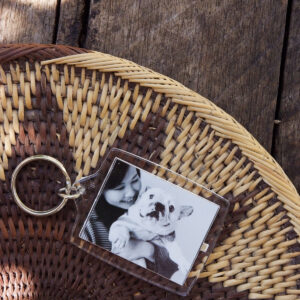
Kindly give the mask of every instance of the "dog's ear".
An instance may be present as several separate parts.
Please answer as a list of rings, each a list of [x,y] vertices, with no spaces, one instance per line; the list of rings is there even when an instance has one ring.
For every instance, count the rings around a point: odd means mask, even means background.
[[[184,217],[190,216],[193,212],[193,207],[191,206],[181,206],[180,208],[180,212],[179,219],[183,218]]]

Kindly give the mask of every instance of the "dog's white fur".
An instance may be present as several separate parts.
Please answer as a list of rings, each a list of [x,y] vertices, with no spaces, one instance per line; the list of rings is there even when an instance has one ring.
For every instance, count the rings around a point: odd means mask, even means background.
[[[112,224],[109,234],[109,239],[112,243],[112,252],[122,256],[122,251],[126,246],[131,238],[146,241],[150,241],[158,245],[166,248],[171,259],[178,264],[179,270],[185,274],[188,272],[190,265],[182,254],[181,250],[175,240],[175,232],[177,223],[182,217],[186,217],[192,214],[193,210],[191,206],[178,206],[175,201],[160,188],[150,188],[140,195],[135,204],[131,206],[125,214]]]

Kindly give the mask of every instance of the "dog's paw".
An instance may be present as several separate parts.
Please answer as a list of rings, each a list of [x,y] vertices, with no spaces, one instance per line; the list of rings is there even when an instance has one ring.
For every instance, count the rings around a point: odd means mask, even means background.
[[[109,239],[112,243],[112,249],[114,249],[115,254],[119,250],[124,248],[128,242],[130,237],[128,231],[124,230],[117,230],[110,232]]]
[[[113,244],[113,247],[119,249],[117,248],[121,249],[125,247],[129,239],[129,238],[121,236],[120,236],[115,240],[114,240],[112,244]]]

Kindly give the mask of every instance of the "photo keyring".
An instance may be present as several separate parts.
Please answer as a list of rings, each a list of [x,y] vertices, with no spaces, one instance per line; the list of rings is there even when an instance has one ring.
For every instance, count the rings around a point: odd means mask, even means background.
[[[199,276],[209,255],[214,247],[222,228],[229,204],[227,200],[196,182],[156,163],[120,149],[113,148],[103,161],[99,169],[95,173],[80,179],[71,184],[70,177],[62,164],[55,158],[44,155],[35,155],[24,160],[15,169],[12,176],[11,187],[13,196],[18,206],[26,212],[37,217],[46,217],[59,212],[65,205],[69,199],[74,200],[77,208],[76,220],[72,231],[71,243],[103,261],[138,278],[180,295],[187,295]],[[24,204],[17,193],[16,184],[18,174],[25,165],[35,160],[43,160],[54,164],[65,177],[65,187],[59,189],[57,195],[62,198],[61,202],[53,208],[43,211],[33,210]]]

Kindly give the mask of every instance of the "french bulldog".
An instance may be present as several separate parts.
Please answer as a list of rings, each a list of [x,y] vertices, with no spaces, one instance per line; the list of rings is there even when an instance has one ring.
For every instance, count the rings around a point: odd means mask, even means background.
[[[178,266],[179,270],[185,274],[188,272],[190,265],[182,254],[181,250],[176,241],[176,228],[178,221],[184,217],[190,216],[193,212],[193,206],[179,206],[174,199],[160,188],[150,188],[143,192],[139,197],[135,203],[128,210],[128,211],[116,220],[112,225],[109,232],[109,239],[112,244],[112,252],[122,256],[122,249],[125,249],[128,243],[131,238],[145,241],[149,241],[165,248],[168,252],[170,257]]]

